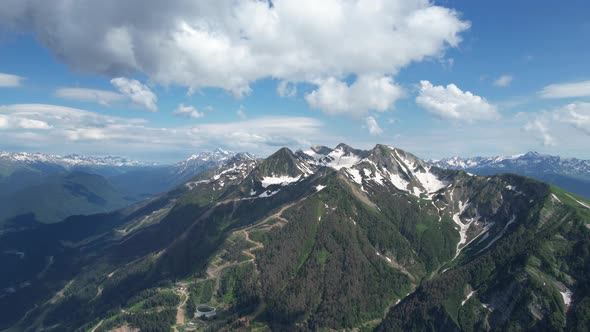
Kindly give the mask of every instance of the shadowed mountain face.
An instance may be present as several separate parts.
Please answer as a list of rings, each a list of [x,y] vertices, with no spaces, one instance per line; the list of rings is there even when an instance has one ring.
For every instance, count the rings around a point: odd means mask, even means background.
[[[462,158],[458,157],[448,158],[436,161],[430,161],[430,164],[443,168],[462,170],[481,175],[489,175],[507,173],[512,173],[531,177],[535,179],[555,185],[582,196],[590,199],[590,160],[581,160],[574,158],[562,158],[558,156],[545,155],[534,152],[527,152],[529,153],[519,155],[502,157],[484,157]]]
[[[530,179],[513,175],[479,176],[429,165],[406,151],[380,144],[367,152],[341,144],[334,148],[315,146],[308,150],[292,152],[285,147],[262,161],[245,154],[226,159],[220,167],[206,171],[158,197],[115,213],[73,218],[63,222],[0,235],[1,264],[15,273],[1,279],[0,310],[6,313],[0,320],[1,328],[85,331],[94,328],[98,331],[129,325],[145,330],[165,330],[188,325],[197,304],[213,305],[220,315],[214,320],[193,322],[203,329],[271,328],[278,330],[308,330],[356,328],[366,330],[493,330],[586,329],[589,309],[588,287],[590,259],[590,204],[578,196]]]

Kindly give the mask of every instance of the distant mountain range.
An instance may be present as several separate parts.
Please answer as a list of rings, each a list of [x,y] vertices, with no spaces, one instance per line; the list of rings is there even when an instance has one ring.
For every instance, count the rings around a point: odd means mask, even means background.
[[[32,153],[20,152],[16,153],[0,151],[0,175],[7,172],[6,168],[29,167],[40,169],[62,168],[68,170],[91,171],[97,173],[110,174],[124,171],[131,168],[158,166],[158,163],[150,163],[131,160],[122,157],[112,156],[97,157],[85,156],[74,154],[65,156],[37,153]]]
[[[220,165],[203,171],[166,192],[123,209],[108,213],[71,217],[55,224],[37,224],[25,229],[0,232],[0,268],[11,273],[0,273],[0,329],[35,331],[110,331],[120,328],[148,331],[193,330],[319,331],[324,330],[393,331],[587,331],[590,326],[590,201],[558,188],[517,174],[481,175],[434,166],[401,149],[380,144],[369,150],[360,150],[341,143],[334,148],[319,146],[294,152],[284,147],[263,160],[244,153],[189,158],[186,163],[199,160],[196,169],[213,159]],[[205,320],[193,317],[197,306],[203,304],[216,308],[217,317]]]
[[[556,185],[570,191],[588,198],[590,198],[590,160],[582,160],[574,158],[562,158],[558,156],[545,155],[535,152],[527,152],[529,153],[519,155],[499,157],[477,157],[467,158],[455,157],[429,161],[430,164],[443,168],[462,170],[482,175],[487,175],[503,173],[512,173],[527,176]]]
[[[60,221],[74,214],[88,214],[111,211],[167,191],[179,184],[184,182],[205,170],[217,167],[237,154],[219,149],[212,152],[204,152],[192,155],[185,160],[172,165],[164,165],[135,161],[119,157],[91,157],[76,155],[63,156],[34,153],[16,153],[0,152],[0,224],[21,225],[26,221],[50,223]],[[243,154],[251,158],[257,158],[248,154]]]

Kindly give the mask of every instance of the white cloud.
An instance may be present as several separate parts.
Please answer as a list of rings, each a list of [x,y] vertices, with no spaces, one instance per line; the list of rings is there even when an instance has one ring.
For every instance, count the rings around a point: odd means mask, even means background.
[[[0,130],[19,130],[23,129],[28,130],[47,130],[53,127],[46,122],[41,120],[36,120],[34,115],[24,114],[10,114],[6,115],[2,114],[2,108],[0,108]]]
[[[187,118],[197,119],[203,117],[205,114],[202,112],[197,111],[196,107],[190,106],[185,106],[181,103],[173,113],[174,115]]]
[[[511,84],[513,80],[513,76],[509,75],[503,75],[499,77],[493,82],[494,87],[495,86],[502,87],[507,87]]]
[[[550,99],[566,98],[583,97],[590,97],[590,81],[583,81],[579,82],[558,84],[552,84],[545,87],[537,93],[540,97]]]
[[[373,116],[369,116],[364,120],[366,121],[366,125],[368,129],[370,134],[374,136],[379,135],[383,133],[383,131],[378,124],[376,120]]]
[[[157,96],[145,85],[134,79],[130,79],[122,77],[118,77],[111,80],[111,84],[117,88],[121,94],[127,97],[135,104],[142,108],[155,113],[158,109],[157,104]]]
[[[463,91],[454,84],[450,84],[446,86],[434,86],[428,81],[421,81],[420,91],[419,95],[416,99],[416,103],[421,107],[435,115],[441,118],[449,120],[470,122],[480,120],[488,120],[500,118],[495,105],[489,103],[487,100],[468,91]]]
[[[155,112],[158,110],[157,103],[157,96],[145,85],[134,79],[119,77],[111,80],[111,84],[120,91],[117,92],[105,90],[86,88],[68,87],[60,88],[55,91],[55,96],[65,99],[79,101],[96,103],[110,108],[114,103],[125,102],[130,102],[133,106],[150,111]]]
[[[32,129],[45,130],[53,128],[46,122],[38,120],[32,119],[23,118],[18,121],[18,124],[20,128],[25,129]]]
[[[9,119],[8,117],[1,114],[0,115],[0,129],[5,129],[9,128]]]
[[[555,146],[556,144],[555,138],[550,134],[546,124],[540,118],[535,120],[527,123],[524,127],[525,131],[534,133],[539,136],[545,146]]]
[[[278,84],[277,89],[277,91],[280,97],[295,97],[297,93],[297,90],[296,85],[290,82],[286,81],[282,81]]]
[[[554,120],[563,122],[568,124],[590,135],[590,103],[581,102],[577,102],[566,105],[554,111],[553,116]]]
[[[236,150],[245,150],[261,154],[274,152],[280,146],[302,147],[321,142],[325,142],[328,135],[324,133],[322,121],[307,117],[267,116],[226,123],[206,123],[176,127],[168,127],[150,126],[147,120],[103,115],[85,110],[54,105],[33,104],[0,105],[0,140],[4,146],[12,146],[22,150],[45,151],[49,152],[58,150],[67,153],[75,152],[103,154],[105,150],[113,154],[147,154],[150,160],[156,155],[177,153],[182,156],[190,151],[211,149],[222,146]]]
[[[15,75],[3,73],[0,73],[0,87],[18,87],[22,85],[22,82],[25,78]]]
[[[263,145],[274,147],[299,145],[306,145],[319,136],[323,124],[317,119],[305,117],[273,116],[265,116],[241,121],[225,123],[212,123],[199,125],[189,128],[191,136],[198,140],[206,140],[212,142],[218,142],[217,145],[231,146],[242,148],[258,148]]]
[[[435,5],[429,0],[346,1],[342,0],[273,0],[271,5],[266,1],[188,1],[182,0],[158,1],[128,0],[124,2],[113,0],[88,2],[83,6],[68,0],[38,1],[5,0],[0,13],[0,24],[16,30],[32,33],[60,59],[78,71],[118,76],[136,72],[145,73],[155,84],[185,86],[193,90],[211,87],[225,89],[237,97],[251,93],[251,83],[261,79],[269,78],[296,83],[305,82],[314,84],[335,79],[340,81],[349,76],[372,77],[392,76],[408,64],[430,58],[441,59],[447,47],[457,47],[461,41],[461,33],[470,27],[470,23],[462,20],[459,13],[451,9]]]
[[[124,95],[112,91],[95,89],[83,88],[60,88],[55,91],[55,95],[60,98],[79,101],[97,103],[101,105],[109,107],[115,102],[119,102],[125,99]]]
[[[567,142],[572,145],[573,141],[563,138],[567,132],[571,136],[576,130],[571,130],[573,126],[582,135],[590,135],[590,103],[577,102],[565,105],[550,111],[536,113],[524,126],[525,131],[535,133],[539,139],[543,142],[545,146],[556,146],[559,143]],[[587,138],[579,138],[576,140],[587,140]],[[559,142],[556,137],[560,138]]]
[[[360,76],[350,85],[334,78],[331,78],[320,83],[318,89],[306,95],[305,98],[309,105],[313,108],[319,109],[329,114],[348,114],[356,116],[361,116],[366,114],[369,110],[373,110],[382,112],[393,108],[395,101],[403,95],[403,90],[392,81],[391,77]]]

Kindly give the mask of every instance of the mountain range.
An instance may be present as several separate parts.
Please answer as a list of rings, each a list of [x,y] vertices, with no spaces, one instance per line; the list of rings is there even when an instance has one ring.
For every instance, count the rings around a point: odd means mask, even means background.
[[[503,173],[512,173],[527,176],[556,185],[574,193],[590,198],[590,160],[582,160],[574,158],[564,158],[532,152],[511,156],[495,157],[477,157],[467,158],[455,157],[429,161],[430,164],[443,168],[462,170],[482,175],[487,175]]]
[[[590,202],[579,196],[530,178],[512,174],[482,175],[434,166],[399,148],[379,144],[370,150],[361,150],[342,144],[332,148],[317,145],[305,151],[283,148],[263,160],[243,153],[225,158],[218,167],[207,169],[163,194],[110,213],[71,217],[59,223],[39,225],[22,230],[9,230],[0,234],[0,266],[13,273],[0,275],[0,329],[32,331],[109,331],[119,327],[146,331],[191,330],[370,330],[385,331],[588,330],[590,317]],[[201,305],[215,306],[218,317],[207,320],[194,318],[195,308]]]
[[[236,154],[219,149],[212,152],[204,152],[192,155],[185,160],[172,165],[163,165],[134,161],[119,157],[91,157],[75,155],[63,156],[34,153],[16,153],[0,152],[0,224],[19,225],[34,222],[50,223],[57,222],[75,214],[88,214],[111,211],[148,198],[171,189],[175,186],[193,177],[204,170],[220,166],[223,162]]]

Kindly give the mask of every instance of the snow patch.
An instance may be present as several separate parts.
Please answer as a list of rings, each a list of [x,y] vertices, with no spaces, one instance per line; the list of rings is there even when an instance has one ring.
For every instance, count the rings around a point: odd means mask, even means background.
[[[560,199],[554,194],[552,192],[551,197],[552,201],[555,203],[562,203]]]
[[[348,173],[352,180],[358,184],[362,185],[362,178],[359,171],[355,169],[349,168],[351,169],[346,169],[347,174]]]
[[[471,291],[467,296],[465,300],[462,301],[461,306],[464,306],[469,299],[477,292],[475,291]]]
[[[455,223],[459,226],[460,238],[460,240],[456,248],[456,254],[454,258],[455,259],[459,254],[461,250],[460,248],[462,244],[466,243],[467,237],[467,231],[473,220],[469,221],[464,224],[460,219],[460,216],[465,210],[469,205],[468,201],[465,205],[462,201],[459,201],[459,212],[455,213],[452,218]]]
[[[573,293],[573,292],[566,287],[565,286],[565,291],[560,291],[560,293],[563,299],[565,305],[568,307],[570,306]]]
[[[403,191],[407,191],[407,188],[409,184],[409,182],[405,180],[398,174],[389,172],[387,169],[386,172],[388,176],[389,181],[398,189]]]
[[[266,188],[267,187],[271,185],[278,185],[285,186],[297,181],[301,178],[301,174],[296,177],[282,176],[276,176],[266,177],[262,178],[261,183],[262,187]]]
[[[318,185],[315,187],[317,192],[318,192],[324,189],[325,188],[327,187],[324,185]]]
[[[565,194],[569,197],[581,205],[589,209],[590,209],[590,205],[587,204],[579,200],[568,194]]]
[[[189,190],[193,190],[195,188],[200,184],[203,183],[208,183],[211,181],[207,180],[201,180],[197,181],[188,182],[185,184],[188,188]]]
[[[426,172],[413,173],[421,184],[428,193],[434,193],[447,186],[447,184],[437,178],[434,174],[430,173],[430,167],[426,167]]]
[[[342,168],[349,168],[353,166],[359,162],[361,158],[351,153],[345,156],[345,152],[343,148],[337,148],[331,152],[326,156],[332,160],[324,164],[327,166],[338,170]]]
[[[417,170],[419,165],[416,165],[413,161],[408,159],[404,157],[398,153],[397,149],[393,149],[395,156],[392,154],[397,161],[409,172],[409,176],[414,178],[421,186],[425,191],[425,193],[434,193],[446,187],[448,184],[440,180],[437,176],[430,172],[431,168],[430,166],[425,165],[422,170]],[[413,187],[413,195],[419,197],[424,192],[416,187]]]

